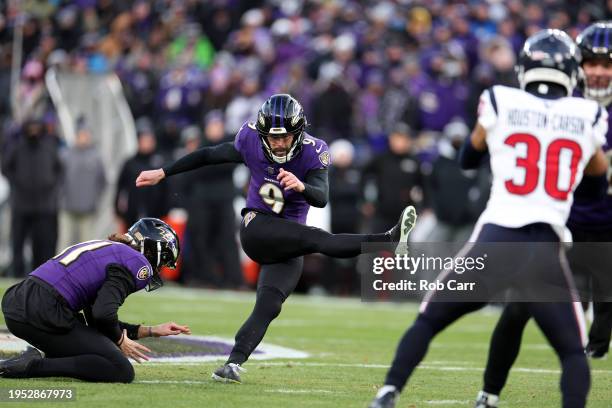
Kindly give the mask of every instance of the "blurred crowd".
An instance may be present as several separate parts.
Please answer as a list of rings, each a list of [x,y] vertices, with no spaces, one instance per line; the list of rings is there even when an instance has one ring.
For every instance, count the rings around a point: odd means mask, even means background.
[[[574,37],[592,21],[611,18],[612,1],[544,0],[395,1],[253,0],[96,0],[11,0],[0,2],[0,87],[10,89],[15,27],[22,27],[22,59],[16,96],[11,100],[9,91],[0,94],[2,169],[11,186],[13,275],[25,274],[22,256],[24,240],[31,238],[34,265],[55,254],[59,230],[67,243],[86,237],[100,194],[109,183],[85,121],[77,121],[77,144],[66,148],[57,136],[57,118],[45,87],[44,74],[48,68],[91,75],[115,72],[120,79],[138,131],[138,153],[125,164],[116,183],[115,212],[125,227],[142,215],[163,217],[176,206],[188,210],[183,279],[188,283],[234,288],[243,286],[234,231],[236,215],[231,204],[243,187],[234,180],[234,166],[220,166],[187,174],[155,188],[136,190],[133,182],[139,171],[156,167],[198,147],[230,140],[245,120],[252,119],[262,103],[271,93],[290,92],[303,104],[309,123],[308,132],[329,142],[334,166],[330,170],[332,232],[384,231],[394,224],[401,208],[410,203],[436,221],[421,238],[434,241],[465,241],[488,196],[489,170],[462,172],[453,158],[475,121],[479,94],[492,84],[517,85],[513,66],[525,38],[543,28],[560,28]],[[315,261],[306,278],[332,292],[353,293],[358,285],[351,261]],[[332,266],[339,273],[322,272]]]

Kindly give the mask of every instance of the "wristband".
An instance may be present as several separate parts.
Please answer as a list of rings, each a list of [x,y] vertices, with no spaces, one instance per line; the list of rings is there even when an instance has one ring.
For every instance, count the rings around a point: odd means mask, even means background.
[[[152,332],[152,326],[149,326],[148,329],[148,337],[153,337]]]
[[[123,332],[122,331],[121,337],[117,343],[116,342],[117,346],[121,346],[123,342],[125,337],[125,333]]]

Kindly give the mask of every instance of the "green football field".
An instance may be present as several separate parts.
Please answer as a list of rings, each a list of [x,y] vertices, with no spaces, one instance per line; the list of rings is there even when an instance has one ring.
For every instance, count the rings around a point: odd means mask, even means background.
[[[209,379],[211,372],[219,363],[161,363],[137,365],[135,384],[93,384],[67,379],[2,380],[0,387],[41,388],[70,387],[76,389],[76,402],[50,403],[46,401],[26,406],[114,407],[365,407],[381,384],[399,338],[415,316],[416,306],[408,304],[366,304],[354,299],[336,299],[314,297],[292,296],[286,303],[280,317],[272,325],[265,338],[266,342],[307,352],[311,357],[304,359],[277,359],[247,362],[242,385],[218,384]],[[413,376],[399,402],[399,407],[470,407],[480,386],[490,334],[498,316],[497,309],[487,309],[466,317],[435,339],[425,360]],[[254,293],[215,292],[166,287],[152,293],[139,293],[129,297],[120,314],[121,319],[130,322],[157,323],[171,320],[189,325],[195,334],[231,337],[250,312],[254,298]],[[525,334],[521,353],[502,398],[501,407],[560,407],[558,361],[535,326],[531,322]],[[592,384],[589,401],[589,407],[612,407],[612,361],[592,361]],[[3,289],[9,284],[5,281],[0,283]],[[27,404],[10,403],[15,407]]]

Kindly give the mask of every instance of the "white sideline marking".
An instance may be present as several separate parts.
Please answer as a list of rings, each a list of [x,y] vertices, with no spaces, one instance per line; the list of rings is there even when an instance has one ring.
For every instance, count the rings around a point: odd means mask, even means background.
[[[377,364],[373,363],[369,364],[353,363],[329,363],[307,362],[254,362],[248,364],[252,366],[277,366],[281,367],[283,366],[290,367],[294,366],[313,367],[362,368],[388,369],[390,364]],[[484,367],[468,366],[450,366],[438,365],[443,362],[431,362],[419,365],[418,368],[421,369],[443,371],[460,371],[483,372]],[[515,367],[511,369],[516,372],[543,374],[560,374],[560,369],[546,369],[519,367]],[[201,365],[201,363],[182,363],[174,362],[162,363],[148,362],[141,365],[142,366],[187,365]],[[591,372],[595,374],[608,374],[612,375],[612,370],[600,369],[592,369]],[[466,364],[462,362],[447,362],[454,364]]]
[[[140,380],[133,383],[146,384],[183,384],[187,385],[198,384],[211,384],[212,381],[183,380],[182,380]],[[310,394],[314,393],[325,394],[334,394],[335,392],[329,390],[319,389],[298,390],[284,389],[267,389],[263,392],[272,393],[295,394]]]
[[[432,405],[451,405],[460,404],[462,405],[475,402],[472,400],[425,400],[420,402]]]
[[[264,392],[271,393],[296,394],[307,394],[316,393],[329,394],[333,394],[335,393],[329,390],[320,390],[314,389],[310,390],[302,390],[280,389],[266,389],[268,390],[264,390]]]
[[[431,348],[448,349],[464,349],[468,348],[473,349],[483,349],[488,350],[490,343],[480,342],[455,342],[451,343],[445,342],[440,342],[431,344]],[[547,350],[554,351],[548,344],[528,343],[521,343],[521,349],[532,350]]]

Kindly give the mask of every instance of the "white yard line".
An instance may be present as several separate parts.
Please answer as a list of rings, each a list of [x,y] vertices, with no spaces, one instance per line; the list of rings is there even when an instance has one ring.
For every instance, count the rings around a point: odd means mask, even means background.
[[[325,367],[348,368],[385,369],[389,368],[389,364],[363,363],[334,363],[304,362],[290,361],[288,362],[249,362],[248,366],[279,367],[290,367],[294,366],[299,367]],[[470,364],[462,362],[439,362],[434,361],[418,365],[419,369],[439,371],[458,371],[483,372],[484,367],[468,366],[459,366],[462,364]],[[512,370],[518,372],[536,374],[560,374],[560,369],[546,369],[522,367],[513,367]],[[169,362],[165,363],[147,362],[138,367],[169,365],[201,365],[201,363],[187,363]],[[595,374],[605,374],[612,375],[612,370],[600,369],[592,369],[591,372]],[[455,365],[445,365],[447,364],[457,364]]]
[[[311,394],[315,393],[324,394],[339,394],[339,392],[334,392],[329,390],[315,389],[302,390],[280,389],[267,389],[263,392],[271,393],[294,394]]]

